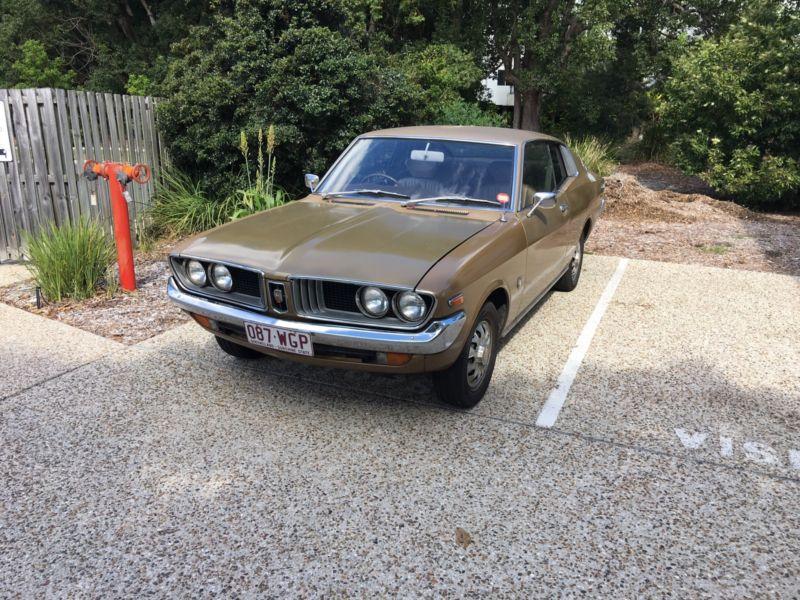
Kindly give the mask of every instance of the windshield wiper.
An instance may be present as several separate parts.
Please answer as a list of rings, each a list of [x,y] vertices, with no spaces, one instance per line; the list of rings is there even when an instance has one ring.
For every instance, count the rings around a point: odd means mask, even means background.
[[[486,204],[503,207],[506,205],[494,200],[468,197],[464,196],[452,195],[450,196],[443,196],[424,198],[415,199],[402,203],[402,206],[407,207],[412,207],[424,203],[449,202],[468,202]]]
[[[383,197],[387,197],[404,199],[408,199],[411,197],[405,194],[377,189],[359,189],[355,190],[344,190],[324,193],[322,196],[325,200],[345,195],[365,195]]]

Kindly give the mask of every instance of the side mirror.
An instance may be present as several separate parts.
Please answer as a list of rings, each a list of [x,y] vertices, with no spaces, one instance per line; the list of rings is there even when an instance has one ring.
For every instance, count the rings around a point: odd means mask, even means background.
[[[531,208],[527,214],[530,218],[538,208],[549,209],[556,207],[556,198],[557,194],[553,192],[538,192],[534,194],[534,202]]]
[[[304,178],[305,180],[305,184],[313,193],[317,187],[319,183],[319,176],[315,174],[305,174]]]

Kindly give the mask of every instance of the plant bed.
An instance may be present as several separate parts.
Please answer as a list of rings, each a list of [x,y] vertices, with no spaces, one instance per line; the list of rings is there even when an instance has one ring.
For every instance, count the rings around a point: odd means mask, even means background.
[[[712,266],[800,275],[800,216],[754,212],[740,205],[711,197],[712,191],[698,178],[687,176],[676,169],[655,163],[642,163],[634,165],[624,165],[606,179],[607,208],[587,242],[587,252],[669,262],[702,264]]]
[[[56,303],[44,303],[40,309],[36,305],[36,293],[34,281],[30,279],[0,288],[0,301],[35,314],[58,320],[75,327],[127,344],[134,344],[159,334],[186,321],[188,317],[168,300],[166,293],[166,283],[169,276],[169,269],[166,258],[175,241],[161,242],[150,252],[136,254],[135,261],[137,288],[136,292],[125,292],[119,289],[112,293],[102,290],[92,297],[82,301],[66,300]]]

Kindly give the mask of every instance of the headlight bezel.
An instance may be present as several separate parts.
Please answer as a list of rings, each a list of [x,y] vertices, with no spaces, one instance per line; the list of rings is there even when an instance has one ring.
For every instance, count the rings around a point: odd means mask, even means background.
[[[226,293],[230,293],[233,289],[234,283],[232,274],[230,270],[226,265],[219,263],[210,263],[208,271],[208,278],[213,286],[220,291]],[[227,288],[219,283],[217,280],[217,276],[215,272],[218,269],[224,269],[227,274],[222,276],[227,276],[231,284]]]
[[[393,308],[396,315],[400,320],[409,323],[418,323],[424,320],[428,312],[428,304],[423,296],[414,290],[406,290],[396,293],[393,299]],[[404,297],[410,297],[418,301],[421,306],[421,312],[417,318],[409,318],[403,311],[401,307],[401,303]]]
[[[189,282],[199,288],[202,288],[207,286],[209,282],[209,276],[203,263],[195,259],[188,259],[184,265],[184,272]],[[199,272],[203,274],[202,281],[196,281],[192,276],[192,271],[194,266],[199,267]]]
[[[378,319],[385,317],[388,313],[391,307],[391,302],[388,296],[384,290],[377,286],[371,285],[367,285],[359,288],[356,294],[356,302],[358,307],[362,313],[369,318]],[[373,290],[376,291],[382,296],[384,306],[382,312],[371,312],[366,305],[368,301],[364,298],[365,294]]]

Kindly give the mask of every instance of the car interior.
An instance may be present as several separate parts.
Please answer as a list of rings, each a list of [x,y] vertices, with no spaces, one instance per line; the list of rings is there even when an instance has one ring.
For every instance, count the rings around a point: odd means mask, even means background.
[[[477,146],[469,156],[464,149],[467,144],[403,140],[396,145],[392,152],[376,153],[365,160],[358,170],[358,174],[348,184],[348,188],[370,187],[370,183],[387,184],[389,189],[417,198],[457,195],[496,201],[501,194],[512,196],[513,178],[513,148],[507,147]],[[498,160],[497,154],[505,157]]]

